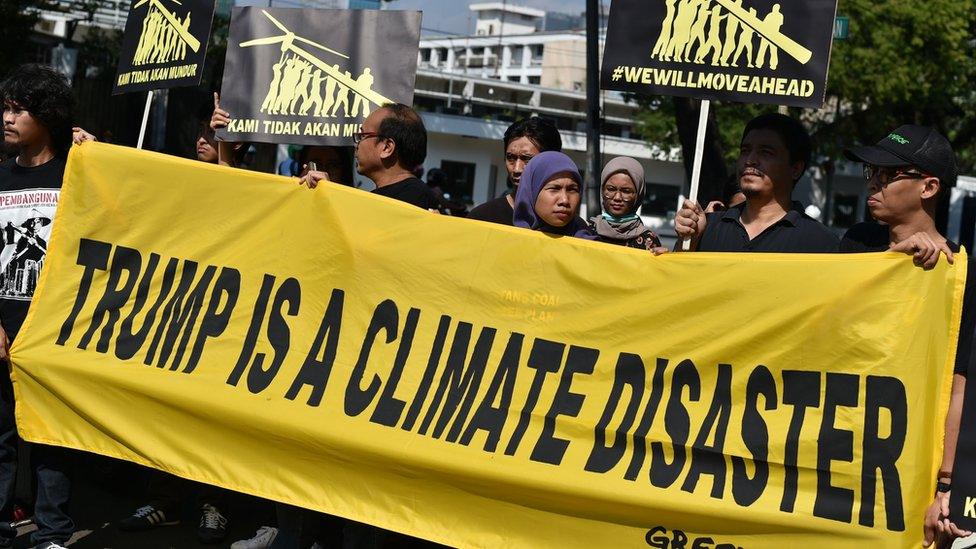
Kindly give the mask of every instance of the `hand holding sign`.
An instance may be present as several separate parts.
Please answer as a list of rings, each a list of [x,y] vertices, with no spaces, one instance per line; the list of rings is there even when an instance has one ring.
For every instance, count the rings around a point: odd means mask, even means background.
[[[706,227],[706,215],[699,204],[690,200],[685,200],[682,208],[677,213],[675,217],[675,229],[680,239],[691,239],[696,240],[701,237]]]
[[[230,122],[230,114],[226,111],[220,108],[219,92],[214,92],[214,110],[211,118],[210,127],[215,131],[221,128],[225,128]]]

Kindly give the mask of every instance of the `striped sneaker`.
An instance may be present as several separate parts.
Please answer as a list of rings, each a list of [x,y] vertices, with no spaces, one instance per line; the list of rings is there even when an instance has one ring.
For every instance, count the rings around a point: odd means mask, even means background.
[[[166,512],[151,505],[138,508],[131,516],[119,521],[118,528],[123,531],[128,531],[132,532],[149,530],[156,527],[175,525],[179,524],[179,519],[174,517],[169,519]]]

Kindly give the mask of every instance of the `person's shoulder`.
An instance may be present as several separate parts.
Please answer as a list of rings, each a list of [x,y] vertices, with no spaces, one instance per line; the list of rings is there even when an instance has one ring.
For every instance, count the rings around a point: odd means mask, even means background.
[[[887,227],[873,222],[862,222],[854,225],[845,233],[841,240],[840,251],[851,252],[860,252],[883,251],[888,249],[889,236]]]
[[[799,212],[798,223],[813,236],[835,243],[839,242],[838,236],[828,227],[820,221],[810,216],[804,212]]]
[[[888,238],[888,231],[887,227],[873,222],[860,222],[849,228],[843,238],[859,239],[861,240],[872,237],[876,239],[881,237]]]
[[[505,196],[502,196],[483,203],[473,208],[467,215],[468,219],[485,220],[493,220],[497,217],[499,212],[503,212],[506,207],[511,212],[511,208]]]
[[[421,180],[415,177],[410,177],[393,184],[401,188],[418,189],[423,189],[425,193],[429,191],[429,187]]]

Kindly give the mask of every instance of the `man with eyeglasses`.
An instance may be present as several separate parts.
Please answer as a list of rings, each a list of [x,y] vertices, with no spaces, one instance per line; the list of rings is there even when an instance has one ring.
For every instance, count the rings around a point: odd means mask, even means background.
[[[937,263],[940,253],[944,253],[950,262],[958,246],[941,235],[936,228],[935,214],[939,198],[956,178],[955,156],[947,139],[931,128],[913,125],[903,125],[872,146],[856,147],[843,151],[847,159],[864,163],[864,173],[870,195],[867,204],[873,218],[884,225],[871,222],[857,224],[845,234],[840,246],[841,252],[867,252],[891,250],[912,253],[916,264],[930,269]]]
[[[936,208],[940,197],[955,180],[957,175],[955,156],[947,139],[931,127],[904,124],[873,146],[854,147],[843,152],[848,159],[864,163],[864,174],[869,190],[868,207],[873,218],[882,224],[867,222],[855,225],[843,237],[840,247],[841,252],[865,252],[894,251],[912,254],[915,264],[927,269],[934,267],[942,253],[951,264],[959,247],[938,232],[935,221]],[[946,418],[942,465],[934,482],[935,497],[926,514],[924,523],[925,545],[930,545],[938,534],[954,537],[969,534],[956,526],[950,519],[948,504],[968,369],[976,321],[973,304],[975,277],[967,277],[959,342],[957,350],[949,408]]]
[[[383,106],[370,114],[364,121],[360,132],[354,134],[355,156],[357,163],[357,172],[373,181],[376,187],[373,193],[398,200],[429,210],[438,208],[437,198],[427,185],[413,174],[413,170],[425,161],[427,149],[427,134],[421,117],[411,108],[405,105],[392,103]],[[310,171],[301,181],[313,189],[321,180],[330,178],[325,171]]]

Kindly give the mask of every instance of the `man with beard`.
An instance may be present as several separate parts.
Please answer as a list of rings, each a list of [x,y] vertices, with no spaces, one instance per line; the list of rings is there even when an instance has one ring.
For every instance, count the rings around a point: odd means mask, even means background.
[[[691,250],[731,252],[788,252],[829,253],[838,251],[838,239],[829,229],[794,206],[791,196],[796,183],[808,168],[812,145],[809,135],[798,121],[785,115],[770,112],[752,119],[744,129],[737,166],[741,191],[746,196],[746,201],[723,212],[705,213],[699,204],[686,200],[675,218],[675,230],[680,239],[691,238]]]
[[[562,145],[560,134],[553,123],[540,117],[532,117],[514,122],[505,132],[503,142],[509,189],[505,194],[482,204],[473,209],[468,215],[468,219],[474,219],[513,226],[514,204],[514,191],[527,164],[534,156],[547,151],[561,151]]]
[[[52,223],[65,169],[67,153],[72,141],[73,100],[68,82],[50,67],[32,64],[19,67],[0,85],[0,99],[3,105],[4,142],[7,149],[17,151],[14,156],[0,164],[0,194],[8,204],[15,204],[0,213],[0,226],[11,227],[14,234],[7,232],[5,242],[16,238],[16,247],[8,262],[15,266],[14,280],[7,280],[0,290],[0,362],[9,360],[9,345],[15,340],[27,313],[36,280],[46,252],[46,243],[37,232]],[[31,446],[32,468],[37,487],[34,520],[38,528],[31,536],[31,546],[41,549],[61,549],[72,535],[75,526],[67,511],[72,487],[69,473],[70,453],[64,449],[38,444]],[[11,381],[7,374],[0,377],[0,515],[12,509],[18,462],[17,430]],[[17,533],[10,523],[0,521],[0,547],[11,547]]]

